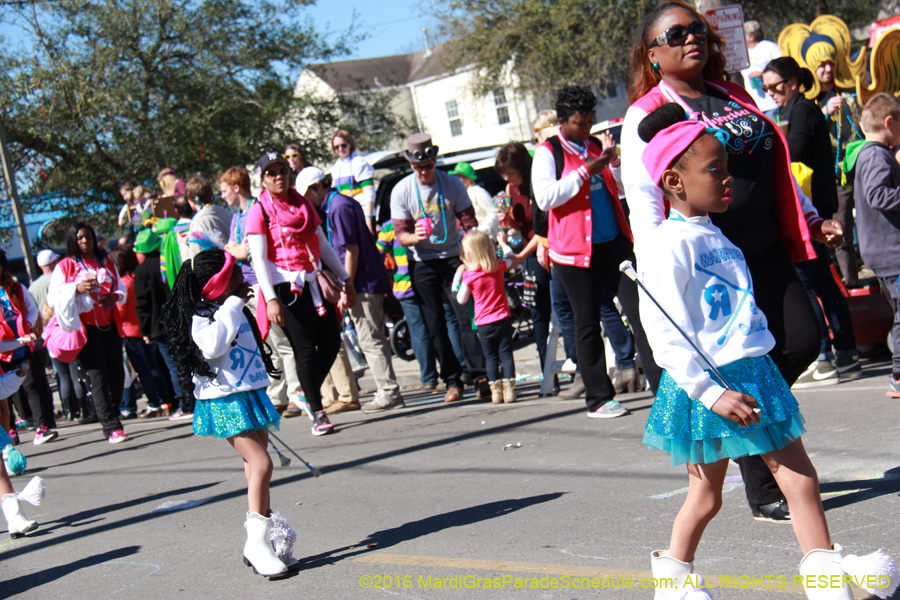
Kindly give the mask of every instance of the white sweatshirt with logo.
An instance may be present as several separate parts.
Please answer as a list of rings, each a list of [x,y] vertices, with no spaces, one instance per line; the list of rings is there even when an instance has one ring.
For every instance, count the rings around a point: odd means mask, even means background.
[[[238,392],[267,387],[270,383],[259,349],[250,325],[243,312],[244,302],[239,298],[231,295],[217,310],[213,304],[203,305],[200,314],[193,315],[192,328],[192,337],[216,376],[211,378],[194,374],[193,379],[195,386],[194,395],[199,400],[219,398]]]
[[[670,218],[659,225],[647,242],[638,268],[642,282],[680,327],[718,368],[745,358],[766,355],[776,342],[768,330],[766,317],[756,305],[749,270],[742,252],[728,240],[707,216],[686,218],[672,208]],[[642,323],[657,362],[691,398],[698,399],[710,409],[726,390],[710,376],[708,364],[673,326],[656,305],[641,290],[640,313]]]

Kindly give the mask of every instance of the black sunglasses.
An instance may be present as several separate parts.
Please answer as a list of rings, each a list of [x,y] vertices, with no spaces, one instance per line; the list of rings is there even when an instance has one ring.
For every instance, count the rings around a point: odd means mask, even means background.
[[[763,85],[762,90],[766,93],[782,93],[784,89],[779,89],[782,85],[786,83],[786,80],[782,80],[771,85]]]
[[[429,146],[421,150],[417,149],[409,153],[417,160],[421,160],[434,158],[437,155],[438,149],[436,146]]]
[[[689,35],[693,35],[697,39],[706,38],[708,31],[707,26],[700,21],[694,21],[689,26],[677,25],[669,28],[663,33],[656,37],[650,45],[651,48],[664,45],[672,47],[676,47],[684,45]]]
[[[429,170],[434,169],[436,165],[432,162],[427,162],[429,163],[418,164],[414,164],[413,167],[417,169],[425,170]]]
[[[269,177],[274,178],[280,175],[287,175],[290,171],[289,167],[283,166],[276,171],[271,169],[267,169],[264,174]]]

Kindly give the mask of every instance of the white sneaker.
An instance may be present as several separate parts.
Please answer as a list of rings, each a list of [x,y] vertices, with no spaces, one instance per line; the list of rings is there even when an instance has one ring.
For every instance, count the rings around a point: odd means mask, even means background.
[[[799,389],[839,384],[840,381],[838,372],[834,365],[829,360],[821,360],[813,363],[800,377],[791,387],[791,389]]]
[[[406,407],[403,399],[398,391],[395,396],[382,391],[378,391],[372,401],[362,405],[361,410],[364,413],[373,413],[385,411],[397,408]]]
[[[624,416],[630,414],[628,410],[615,400],[610,400],[598,409],[595,411],[589,411],[586,415],[590,418],[595,418],[606,419]]]

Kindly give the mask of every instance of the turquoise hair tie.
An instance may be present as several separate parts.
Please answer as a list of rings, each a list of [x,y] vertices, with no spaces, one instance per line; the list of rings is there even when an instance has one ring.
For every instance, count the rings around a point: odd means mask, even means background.
[[[728,134],[724,130],[716,128],[707,127],[706,131],[711,134],[719,141],[723,144],[727,146]]]

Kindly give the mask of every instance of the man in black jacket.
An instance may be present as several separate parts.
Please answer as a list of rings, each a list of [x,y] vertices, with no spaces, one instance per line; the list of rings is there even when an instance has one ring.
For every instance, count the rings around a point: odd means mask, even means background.
[[[192,418],[194,405],[192,394],[184,394],[178,381],[177,364],[168,351],[166,331],[161,321],[161,314],[163,306],[171,296],[170,288],[163,279],[160,267],[160,254],[161,238],[150,229],[144,229],[137,235],[134,252],[144,254],[144,261],[136,268],[134,276],[134,285],[135,301],[141,334],[148,345],[156,343],[169,371],[175,397],[181,398],[181,405],[171,419],[175,420]]]

